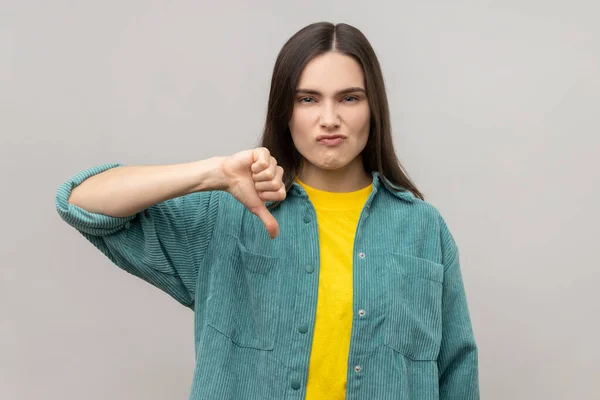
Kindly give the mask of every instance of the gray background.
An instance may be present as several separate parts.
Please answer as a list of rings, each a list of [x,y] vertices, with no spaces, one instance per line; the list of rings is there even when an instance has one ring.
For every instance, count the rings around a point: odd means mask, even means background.
[[[373,2],[359,1],[299,2],[265,1],[231,2],[117,0],[98,2],[56,1],[0,2],[0,171],[2,180],[0,246],[0,399],[187,399],[194,367],[192,313],[155,288],[118,269],[72,228],[63,223],[55,211],[54,198],[58,185],[82,169],[101,163],[147,164],[185,162],[255,147],[264,121],[270,75],[276,55],[286,39],[307,23],[323,20],[352,23],[366,34],[380,58],[388,88],[396,148],[411,177],[446,219],[460,247],[462,267],[475,333],[479,344],[481,390],[483,399],[597,399],[600,358],[598,312],[599,164],[599,6],[593,1],[535,1]]]

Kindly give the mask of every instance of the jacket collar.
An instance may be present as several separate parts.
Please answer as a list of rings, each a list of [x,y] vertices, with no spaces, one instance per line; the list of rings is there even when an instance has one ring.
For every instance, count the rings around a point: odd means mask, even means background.
[[[372,174],[373,178],[373,187],[378,189],[382,186],[390,193],[396,197],[403,200],[410,202],[415,202],[416,196],[412,192],[400,186],[392,184],[389,180],[384,177],[380,176],[379,172],[373,170]],[[390,187],[391,187],[397,190],[390,190],[383,182],[384,179]]]

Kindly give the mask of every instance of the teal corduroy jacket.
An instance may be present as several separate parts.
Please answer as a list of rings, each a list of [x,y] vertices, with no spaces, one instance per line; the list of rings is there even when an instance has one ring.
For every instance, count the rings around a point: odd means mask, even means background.
[[[294,183],[283,202],[272,211],[281,228],[277,239],[270,239],[261,221],[228,193],[220,191],[199,192],[165,201],[130,217],[118,218],[88,212],[67,202],[72,189],[89,177],[120,164],[105,164],[81,172],[60,186],[56,198],[57,213],[118,266],[157,287],[194,311],[196,364],[190,399],[230,400],[304,399],[316,308],[320,265],[318,233],[315,209],[301,186]],[[373,189],[362,211],[356,232],[353,260],[353,317],[347,374],[346,399],[387,400],[479,400],[478,356],[460,269],[458,247],[437,208],[406,191],[391,191],[383,183],[378,173],[373,173]]]

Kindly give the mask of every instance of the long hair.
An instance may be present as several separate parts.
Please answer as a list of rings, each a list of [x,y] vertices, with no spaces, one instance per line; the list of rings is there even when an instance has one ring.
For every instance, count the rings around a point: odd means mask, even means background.
[[[288,191],[301,167],[302,159],[292,140],[289,124],[293,112],[295,93],[300,76],[306,65],[316,57],[330,51],[335,51],[350,56],[358,62],[364,73],[367,96],[371,113],[369,137],[362,153],[363,166],[366,172],[378,171],[387,188],[394,191],[408,190],[421,199],[425,199],[404,170],[394,151],[391,128],[388,102],[383,77],[378,59],[371,45],[361,31],[350,25],[341,23],[336,25],[326,22],[318,22],[306,26],[292,36],[283,46],[276,60],[272,76],[265,126],[261,139],[261,146],[266,147],[284,170],[283,181]]]

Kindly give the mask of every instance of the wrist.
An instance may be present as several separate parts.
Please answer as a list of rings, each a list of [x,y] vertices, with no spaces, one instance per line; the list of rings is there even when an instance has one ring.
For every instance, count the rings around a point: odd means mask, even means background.
[[[228,184],[225,174],[223,172],[223,164],[226,158],[227,157],[214,157],[203,160],[193,162],[194,172],[196,183],[192,192],[218,190],[227,190]]]

